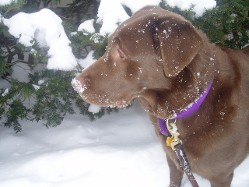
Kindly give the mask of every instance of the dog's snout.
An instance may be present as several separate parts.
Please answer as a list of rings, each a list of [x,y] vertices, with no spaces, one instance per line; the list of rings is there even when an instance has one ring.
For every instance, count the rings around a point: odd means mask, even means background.
[[[79,93],[80,94],[84,92],[86,89],[88,84],[89,86],[90,82],[90,77],[88,76],[86,76],[82,78],[81,77],[77,77],[72,80],[71,84],[75,91]]]

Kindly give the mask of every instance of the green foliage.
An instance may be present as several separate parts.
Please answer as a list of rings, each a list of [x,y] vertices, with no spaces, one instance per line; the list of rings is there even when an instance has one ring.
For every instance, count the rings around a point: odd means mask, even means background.
[[[21,83],[15,80],[11,80],[11,85],[12,85],[8,93],[3,95],[0,98],[0,113],[1,115],[0,119],[2,119],[4,126],[9,127],[13,127],[16,132],[19,132],[21,129],[20,120],[24,119],[27,117],[29,110],[24,104],[24,101],[28,98],[29,98],[32,92],[32,86],[26,83]],[[2,117],[3,118],[5,119],[3,121]]]
[[[103,55],[105,53],[107,44],[108,44],[108,37],[107,35],[103,36],[100,35],[98,36],[95,35],[95,38],[96,36],[99,42],[95,43],[94,47],[95,51],[94,49],[94,53],[93,55],[95,59],[97,59]]]
[[[172,11],[182,15],[187,19],[191,21],[194,25],[206,33],[210,40],[210,41],[222,46],[233,48],[243,48],[249,41],[249,1],[241,0],[216,0],[217,4],[215,8],[208,10],[201,16],[197,17],[193,11],[193,7],[188,10],[182,11],[176,7],[173,8],[168,6],[166,2],[164,1],[161,2],[161,7]]]
[[[162,0],[159,5],[162,8],[176,13],[181,15],[187,19],[191,21],[193,21],[195,19],[196,15],[197,14],[193,11],[194,5],[192,5],[189,9],[185,10],[181,10],[180,8],[176,7],[171,7],[168,5],[166,0]]]
[[[85,103],[80,97],[73,89],[71,86],[71,81],[74,76],[75,72],[65,71],[44,70],[35,72],[29,75],[30,77],[28,83],[21,82],[17,80],[13,79],[10,80],[11,87],[7,94],[3,95],[3,89],[0,98],[0,118],[2,121],[4,126],[9,127],[13,127],[16,132],[22,131],[21,130],[20,120],[42,121],[45,126],[50,127],[50,126],[54,127],[60,124],[63,120],[66,114],[73,114],[78,110],[74,107],[77,107],[81,114],[88,116],[90,120],[94,120],[112,111],[116,111],[116,109],[103,109],[98,113],[94,114],[88,111],[89,104]]]
[[[28,112],[28,110],[23,104],[23,102],[17,99],[15,101],[14,99],[10,106],[9,107],[6,113],[7,120],[6,121],[4,125],[7,127],[14,127],[12,128],[16,131],[14,132],[20,132],[22,128],[21,129],[20,119],[24,119],[26,116]]]
[[[6,18],[8,18],[12,16],[18,12],[20,12],[23,6],[24,6],[25,0],[18,0],[15,2],[13,1],[12,3],[4,6],[0,6],[0,14]]]
[[[9,75],[10,75],[11,71],[10,67],[6,62],[4,58],[0,56],[0,77],[5,77]]]
[[[51,3],[54,4],[59,4],[60,2],[60,0],[25,0],[23,5],[22,7],[22,11],[27,12],[29,13],[38,11],[41,8],[47,8]]]
[[[91,50],[94,50],[94,58],[97,59],[103,55],[106,49],[107,43],[108,38],[107,35],[103,36],[96,33],[91,33],[84,31],[82,32],[76,32],[78,33],[70,37],[70,39],[72,43],[71,45],[73,50],[74,55],[78,58],[85,58],[86,54],[90,53],[89,52],[89,48]]]
[[[249,25],[249,1],[239,0],[217,0],[217,7],[211,10],[206,11],[203,16],[198,18],[194,20],[194,24],[201,28],[209,37],[211,41],[223,46],[227,46],[233,48],[242,48],[248,43],[249,39],[248,35]]]
[[[73,2],[69,4],[68,5],[72,14],[76,14],[77,20],[78,23],[88,19],[92,19],[92,18],[96,17],[98,8],[100,3],[100,1],[84,0],[73,0]]]
[[[78,112],[89,117],[90,120],[94,120],[112,111],[116,111],[116,109],[101,109],[99,113],[94,114],[88,111],[89,104],[85,103],[79,95],[75,92],[71,86],[71,80],[74,78],[76,71],[62,71],[48,70],[45,68],[41,68],[41,65],[45,67],[48,59],[47,54],[47,48],[40,48],[37,42],[35,40],[32,47],[25,47],[19,44],[15,38],[8,33],[8,29],[0,21],[0,81],[8,85],[7,87],[0,86],[0,121],[4,126],[13,128],[15,132],[20,132],[22,128],[20,120],[40,121],[47,127],[60,125],[66,114],[71,114]],[[95,57],[97,58],[104,53],[107,42],[107,37],[101,36],[95,33],[85,33],[79,32],[75,35],[71,36],[73,52],[77,58],[84,58],[89,52],[89,50],[95,50]],[[11,17],[13,13],[22,10],[29,12],[37,11],[41,3],[48,3],[51,1],[40,1],[18,1],[18,4],[2,7],[0,7],[0,11],[3,16]],[[19,63],[25,63],[28,68],[28,82],[22,82],[14,77],[12,73],[13,66],[19,65]],[[77,27],[73,25],[68,20],[65,20],[63,25],[67,25],[66,31],[68,34]],[[24,55],[30,54],[28,61],[24,61]]]
[[[45,70],[41,72],[36,72],[30,76],[30,80],[32,80],[31,84],[35,85],[41,80],[45,82],[40,83],[36,89],[35,94],[35,98],[36,102],[32,108],[32,113],[36,121],[42,120],[46,126],[55,126],[60,124],[67,113],[71,114],[75,113],[73,107],[73,103],[74,99],[78,97],[78,96],[73,90],[70,83],[73,77],[73,72],[57,71],[49,70]]]

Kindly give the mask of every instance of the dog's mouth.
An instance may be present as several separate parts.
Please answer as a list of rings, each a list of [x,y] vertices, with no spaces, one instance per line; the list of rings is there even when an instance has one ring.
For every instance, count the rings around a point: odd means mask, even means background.
[[[116,102],[115,103],[113,106],[108,106],[112,108],[118,107],[116,108],[125,108],[129,106],[129,104],[130,106],[132,101],[127,102],[126,100],[121,100],[123,99],[119,100]]]
[[[108,95],[104,95],[90,94],[80,94],[83,100],[91,104],[97,105],[102,107],[117,108],[125,108],[131,105],[133,99],[125,99],[121,98],[116,100],[113,100],[108,97]]]
[[[118,108],[125,108],[131,105],[133,99],[135,98],[131,97],[133,96],[125,98],[123,97],[115,99],[111,99],[107,93],[98,94],[96,93],[90,93],[90,91],[88,91],[87,86],[82,86],[81,82],[75,78],[74,78],[71,83],[72,86],[76,92],[80,95],[82,99],[88,103],[96,105],[103,107]]]

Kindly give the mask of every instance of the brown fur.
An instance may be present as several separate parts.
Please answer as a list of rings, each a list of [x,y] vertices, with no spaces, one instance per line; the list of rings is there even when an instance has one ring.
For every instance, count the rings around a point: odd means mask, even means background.
[[[181,16],[157,7],[145,7],[119,26],[115,32],[110,36],[106,53],[92,65],[86,69],[76,78],[84,88],[80,94],[87,102],[102,106],[123,107],[130,103],[134,98],[138,98],[143,108],[148,111],[157,133],[161,140],[166,153],[170,170],[170,186],[180,186],[183,173],[179,166],[175,153],[169,148],[165,146],[165,137],[160,134],[156,122],[158,118],[166,119],[180,111],[194,101],[205,89],[210,81],[215,78],[211,90],[206,99],[198,111],[188,118],[177,120],[177,124],[192,171],[211,181],[212,187],[229,187],[232,180],[234,170],[245,158],[249,152],[249,46],[243,50],[234,50],[222,48],[210,43],[205,35],[200,31],[194,28],[191,23],[187,21]]]

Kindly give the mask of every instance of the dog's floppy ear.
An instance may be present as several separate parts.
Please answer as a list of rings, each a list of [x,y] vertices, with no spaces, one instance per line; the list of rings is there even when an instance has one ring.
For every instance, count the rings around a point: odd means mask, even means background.
[[[202,40],[200,36],[197,32],[195,28],[188,22],[183,19],[176,17],[169,17],[160,21],[157,31],[160,51],[161,55],[164,65],[164,72],[167,77],[174,77],[178,75],[186,66],[190,64],[194,57],[196,56],[200,49],[202,44]]]

